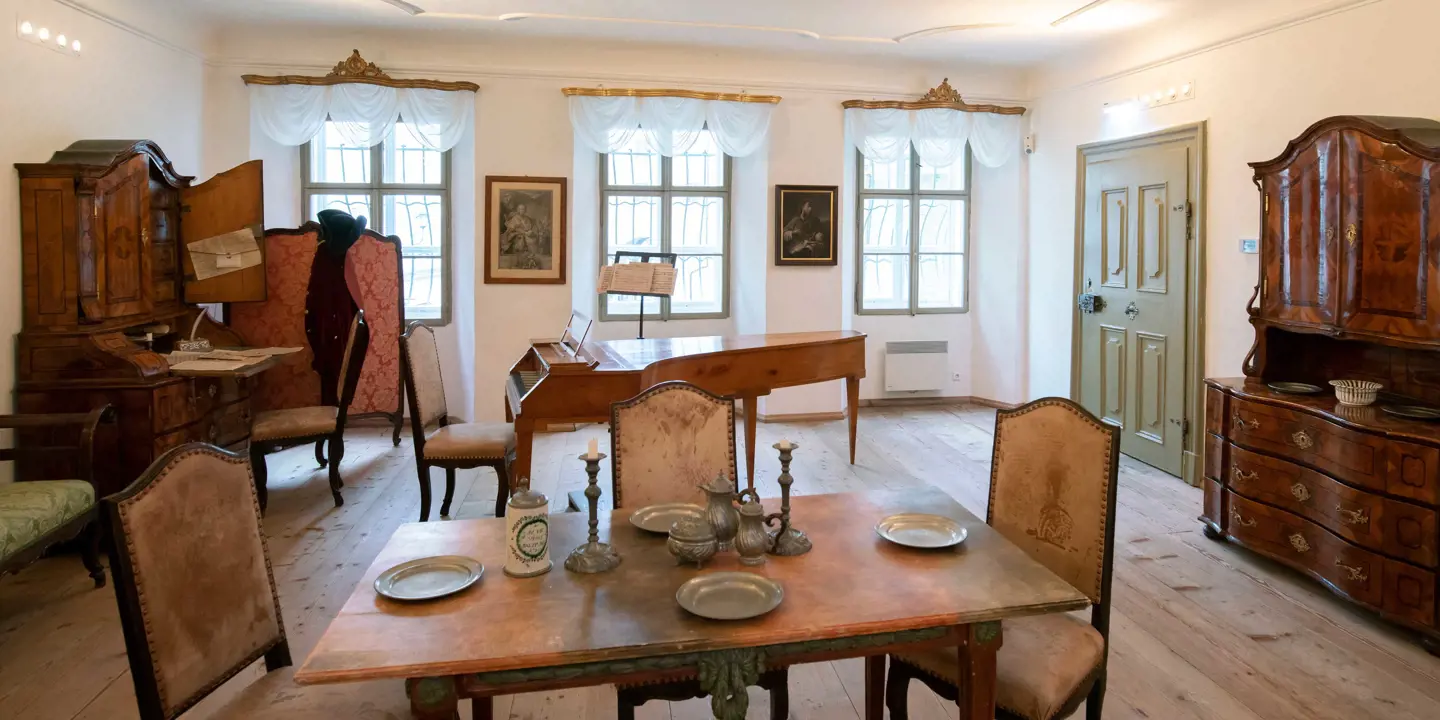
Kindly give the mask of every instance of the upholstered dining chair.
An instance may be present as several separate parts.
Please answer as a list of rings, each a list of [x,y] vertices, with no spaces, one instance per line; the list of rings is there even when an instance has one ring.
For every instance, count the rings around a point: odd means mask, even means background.
[[[247,457],[206,444],[190,443],[165,452],[133,485],[102,500],[103,523],[110,540],[110,560],[140,720],[172,720],[263,657],[266,675],[235,693],[210,718],[265,719],[390,717],[373,713],[381,688],[334,686],[299,688],[293,682],[292,661]]]
[[[431,502],[430,467],[442,467],[446,473],[446,490],[440,510],[441,517],[449,517],[455,489],[456,469],[491,467],[497,474],[495,517],[503,516],[510,488],[509,468],[514,459],[516,436],[512,424],[500,422],[456,423],[448,415],[439,355],[433,330],[418,321],[409,324],[401,339],[402,372],[408,398],[415,455],[420,486],[421,505],[420,522],[429,520]],[[431,424],[439,424],[435,431],[426,431]]]
[[[249,453],[254,469],[255,485],[262,514],[266,508],[268,499],[266,455],[293,446],[315,443],[318,459],[320,442],[328,444],[328,464],[329,482],[335,505],[340,507],[344,502],[341,490],[343,483],[339,468],[344,455],[344,439],[348,410],[356,388],[369,343],[369,328],[362,311],[358,311],[351,325],[339,377],[338,406],[319,406],[271,410],[257,413],[252,424]]]
[[[722,472],[736,480],[735,404],[732,398],[717,396],[682,380],[657,384],[634,398],[611,404],[612,497],[614,508],[639,508],[658,503],[689,502],[704,505],[704,493],[697,487]],[[618,720],[634,720],[635,708],[651,700],[682,700],[706,696],[696,677],[656,684],[617,686]],[[785,667],[765,670],[759,677],[758,686],[770,692],[771,720],[783,720],[789,715],[788,672]]]
[[[1002,719],[1045,720],[1070,716],[1084,701],[1088,720],[1101,719],[1106,682],[1120,427],[1101,420],[1066,398],[1045,398],[997,414],[987,524],[1089,597],[1092,604],[1090,621],[1066,612],[1003,621],[997,661],[997,717]],[[947,700],[957,699],[958,655],[948,648],[892,654],[884,698],[894,720],[905,720],[908,682],[917,678]]]

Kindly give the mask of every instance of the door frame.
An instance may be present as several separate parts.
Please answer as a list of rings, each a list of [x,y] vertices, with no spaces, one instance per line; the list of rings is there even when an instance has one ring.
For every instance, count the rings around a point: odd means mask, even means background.
[[[1185,283],[1185,386],[1184,419],[1188,430],[1183,437],[1181,477],[1188,485],[1199,486],[1200,454],[1203,437],[1203,417],[1205,252],[1207,231],[1207,199],[1206,188],[1207,166],[1207,120],[1130,137],[1077,146],[1076,181],[1075,256],[1072,298],[1082,293],[1083,274],[1084,228],[1087,166],[1090,162],[1103,156],[1164,145],[1182,145],[1190,147],[1195,161],[1192,167],[1187,199],[1192,205],[1193,236],[1187,242]],[[1070,397],[1078,402],[1081,380],[1081,315],[1072,305],[1072,348]]]

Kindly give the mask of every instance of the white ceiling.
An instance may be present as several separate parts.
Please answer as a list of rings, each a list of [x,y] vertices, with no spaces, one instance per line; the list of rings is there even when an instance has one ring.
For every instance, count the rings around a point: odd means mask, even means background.
[[[1206,28],[1233,36],[1352,3],[1345,0],[1004,0],[622,0],[183,0],[184,6],[201,20],[216,24],[298,24],[353,29],[437,29],[539,39],[565,37],[847,54],[886,54],[928,60],[968,60],[1011,65],[1032,65],[1142,32],[1170,33],[1184,27]],[[1053,22],[1093,4],[1088,10],[1057,26]],[[1199,37],[1197,44],[1225,38]]]

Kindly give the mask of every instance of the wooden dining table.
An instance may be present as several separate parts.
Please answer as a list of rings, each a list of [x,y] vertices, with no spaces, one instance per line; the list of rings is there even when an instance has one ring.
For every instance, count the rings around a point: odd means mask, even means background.
[[[294,677],[300,685],[403,679],[415,719],[452,720],[463,699],[472,699],[475,719],[490,719],[493,696],[597,685],[696,679],[709,695],[717,718],[741,720],[748,705],[747,687],[765,670],[803,663],[866,657],[865,720],[881,719],[885,655],[898,650],[942,646],[955,647],[959,661],[959,718],[991,720],[995,712],[996,653],[1002,642],[1002,619],[1087,608],[1087,598],[937,488],[885,490],[792,497],[792,519],[813,541],[813,551],[794,557],[769,556],[761,567],[742,567],[733,553],[723,553],[701,568],[677,564],[666,548],[666,538],[631,526],[627,509],[600,515],[600,535],[617,549],[623,561],[613,572],[589,575],[565,571],[561,560],[588,535],[587,516],[575,513],[550,515],[551,573],[521,580],[502,574],[506,548],[503,518],[406,524],[397,529]],[[754,572],[780,582],[785,598],[772,612],[746,621],[712,621],[689,614],[674,600],[678,586],[702,573],[738,570]],[[399,603],[377,595],[373,582],[384,570],[403,562],[434,555],[465,555],[487,565],[482,581],[455,596],[423,603]],[[968,530],[968,538],[958,548],[920,551],[880,539],[873,529],[879,519],[900,512],[926,512],[953,518]]]

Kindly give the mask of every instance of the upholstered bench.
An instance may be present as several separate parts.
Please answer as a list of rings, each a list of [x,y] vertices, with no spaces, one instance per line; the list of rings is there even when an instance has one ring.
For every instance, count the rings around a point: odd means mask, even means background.
[[[80,479],[20,481],[0,485],[0,576],[17,571],[40,557],[52,545],[85,534],[81,558],[98,588],[105,584],[104,570],[98,559],[99,530],[96,491],[92,481],[93,440],[98,424],[115,416],[108,405],[88,413],[0,416],[0,428],[18,429],[17,447],[0,451],[0,460],[15,460],[22,456],[54,455],[57,450],[64,454]],[[42,446],[27,442],[27,434],[44,434],[67,426],[79,426],[79,441],[71,446]]]

